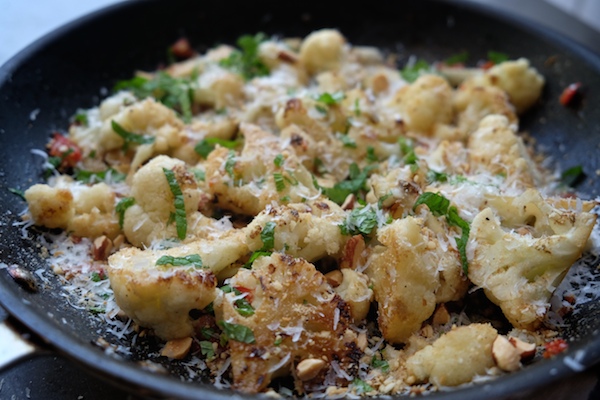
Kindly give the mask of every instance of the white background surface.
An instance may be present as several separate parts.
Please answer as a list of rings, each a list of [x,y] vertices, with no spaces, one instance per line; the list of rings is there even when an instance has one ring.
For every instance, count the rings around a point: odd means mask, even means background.
[[[90,12],[111,4],[126,0],[0,0],[0,66],[19,51],[37,39],[64,24]],[[516,14],[530,18],[535,21],[543,24],[546,20],[543,16],[549,12],[556,14],[557,11],[573,16],[600,33],[600,0],[519,0],[515,1],[507,0],[464,0],[469,2],[489,4]],[[569,35],[572,31],[567,25],[550,27]]]

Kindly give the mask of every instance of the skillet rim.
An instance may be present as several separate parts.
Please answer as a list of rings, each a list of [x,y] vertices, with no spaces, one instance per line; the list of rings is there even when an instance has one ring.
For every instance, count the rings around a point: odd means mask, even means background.
[[[109,356],[90,345],[70,336],[68,332],[57,327],[42,314],[31,309],[17,296],[10,295],[4,289],[0,293],[0,302],[9,313],[54,346],[58,352],[79,364],[84,365],[97,375],[131,392],[131,383],[136,386],[137,394],[149,395],[174,396],[181,398],[196,398],[200,395],[207,396],[212,399],[247,398],[259,396],[243,396],[234,392],[217,390],[213,385],[193,385],[181,382],[172,377],[155,375],[131,363],[124,363]],[[566,365],[564,359],[581,350],[586,351],[585,366],[590,367],[600,361],[600,338],[587,342],[578,343],[566,352],[551,360],[544,360],[528,367],[523,371],[497,378],[487,383],[465,388],[459,391],[435,393],[433,399],[476,399],[484,395],[488,398],[518,394],[531,389],[533,378],[542,378],[536,388],[558,377],[566,379],[578,373]],[[527,19],[479,4],[468,4],[457,1],[431,0],[435,3],[439,3],[485,15],[505,23],[515,25],[527,32],[575,54],[588,63],[600,74],[600,57],[582,44]],[[69,35],[73,30],[99,17],[119,12],[125,8],[136,7],[143,0],[129,0],[107,6],[80,17],[54,30],[33,42],[15,55],[0,67],[0,89],[10,80],[12,73],[43,49],[59,38]],[[4,287],[4,281],[0,279],[0,288]],[[152,0],[154,4],[159,0]]]

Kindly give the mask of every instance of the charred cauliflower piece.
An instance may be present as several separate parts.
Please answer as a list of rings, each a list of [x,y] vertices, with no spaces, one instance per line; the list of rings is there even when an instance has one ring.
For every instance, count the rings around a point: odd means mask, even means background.
[[[441,286],[438,267],[447,263],[446,257],[452,257],[450,264],[455,269],[460,269],[460,262],[457,249],[444,250],[433,231],[424,226],[423,220],[412,217],[406,217],[379,229],[376,237],[382,245],[374,249],[366,273],[372,282],[375,299],[378,303],[378,315],[379,327],[385,339],[391,343],[401,343],[407,340],[411,334],[420,328],[422,323],[433,314],[436,304],[436,294]]]
[[[283,251],[295,257],[301,257],[311,262],[327,256],[336,256],[341,250],[346,238],[341,232],[339,226],[346,218],[345,212],[335,203],[329,200],[323,199],[304,203],[297,203],[275,206],[269,206],[254,218],[252,222],[245,228],[248,245],[251,251],[256,251],[264,247],[261,238],[261,233],[267,223],[271,222],[275,224],[274,237],[274,250]]]
[[[572,210],[556,208],[547,201],[534,189],[529,189],[518,197],[489,199],[489,206],[478,214],[472,222],[467,250],[469,261],[469,278],[475,284],[483,288],[489,299],[500,307],[507,318],[515,327],[532,330],[539,326],[549,306],[549,300],[553,292],[575,260],[579,258],[586,244],[596,219],[594,214]]]
[[[263,257],[255,261],[251,270],[241,269],[228,283],[233,287],[243,287],[254,310],[254,315],[242,316],[236,307],[237,296],[233,293],[226,293],[215,302],[215,314],[218,321],[223,321],[230,326],[242,326],[252,331],[252,337],[244,341],[230,339],[228,343],[233,375],[233,388],[248,393],[256,393],[266,388],[275,376],[290,374],[294,366],[305,360],[322,360],[319,370],[309,376],[295,376],[297,390],[323,384],[324,379],[328,376],[340,383],[349,383],[335,372],[338,367],[352,377],[361,354],[356,343],[357,335],[348,329],[352,321],[347,304],[335,293],[322,274],[306,261],[278,253]],[[332,367],[333,362],[337,364],[336,368]]]
[[[104,235],[110,238],[116,237],[120,231],[117,217],[114,211],[115,203],[115,195],[111,188],[103,182],[89,186],[78,183],[67,177],[61,177],[56,181],[54,186],[43,184],[37,184],[32,186],[25,191],[24,195],[29,207],[29,212],[35,224],[49,228],[60,228],[71,232],[77,236],[94,238]]]
[[[239,128],[245,139],[245,144],[240,154],[222,147],[218,147],[210,153],[206,162],[206,181],[211,194],[218,200],[218,205],[222,208],[246,215],[257,215],[269,204],[287,196],[290,202],[298,202],[319,194],[312,182],[312,176],[300,163],[293,153],[283,151],[279,138],[263,130],[257,125],[242,123]]]
[[[157,336],[164,340],[169,340],[193,336],[194,332],[193,321],[189,315],[192,310],[202,310],[213,301],[217,293],[217,278],[211,269],[200,267],[191,263],[185,266],[175,266],[171,264],[155,265],[159,259],[154,253],[148,254],[136,248],[128,248],[115,253],[110,257],[107,271],[117,304],[128,316],[140,326],[152,329]]]
[[[429,382],[439,387],[446,386],[456,386],[470,382],[476,375],[485,375],[487,370],[495,365],[492,353],[492,345],[499,333],[489,324],[472,324],[454,329],[440,337],[431,345],[427,346],[407,359],[406,363],[407,371],[418,382]]]
[[[500,88],[493,86],[475,86],[463,84],[455,91],[454,100],[454,107],[457,118],[457,127],[467,135],[469,135],[477,129],[480,123],[486,116],[495,114],[505,116],[511,125],[518,125],[518,120],[514,107],[510,102],[506,93]]]

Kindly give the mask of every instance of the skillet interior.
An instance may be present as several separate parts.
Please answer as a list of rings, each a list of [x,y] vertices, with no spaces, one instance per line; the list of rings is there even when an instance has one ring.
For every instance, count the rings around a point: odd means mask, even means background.
[[[129,78],[136,69],[154,70],[165,59],[167,46],[184,34],[199,52],[220,43],[234,43],[239,34],[261,32],[286,36],[302,36],[321,27],[336,27],[354,44],[369,44],[401,53],[400,65],[413,54],[432,62],[468,49],[472,60],[484,58],[489,49],[504,52],[513,57],[526,56],[547,79],[542,104],[521,119],[521,126],[535,137],[541,148],[562,169],[581,164],[588,177],[578,188],[590,199],[599,195],[600,187],[595,171],[600,168],[597,149],[600,142],[600,109],[591,107],[600,100],[598,92],[589,90],[579,112],[562,107],[557,100],[562,87],[579,80],[589,88],[600,87],[600,58],[568,40],[540,28],[525,28],[520,21],[509,21],[487,14],[483,10],[458,7],[448,2],[392,2],[369,8],[340,7],[325,2],[305,1],[292,7],[286,2],[269,1],[256,5],[251,2],[228,2],[226,7],[218,2],[132,1],[119,4],[76,21],[32,45],[3,66],[0,72],[0,161],[0,202],[4,210],[0,218],[3,229],[0,244],[0,261],[9,264],[15,263],[34,271],[43,265],[34,242],[22,239],[20,229],[11,225],[26,205],[6,188],[25,188],[41,179],[41,159],[31,154],[30,148],[43,148],[52,131],[64,129],[77,108],[93,107],[106,95],[117,80]],[[168,395],[183,398],[228,398],[232,393],[218,391],[210,386],[184,384],[173,378],[151,374],[133,363],[120,361],[107,356],[89,342],[97,339],[99,326],[86,311],[79,311],[66,304],[55,281],[35,294],[26,292],[12,281],[6,273],[0,273],[0,301],[10,312],[70,357],[128,389],[137,388],[137,394]],[[529,367],[522,373],[503,377],[483,386],[463,389],[459,392],[435,394],[434,398],[479,398],[484,392],[486,398],[502,397],[547,383],[557,375],[566,376],[574,373],[562,360],[580,350],[586,350],[581,363],[588,366],[600,360],[600,304],[596,298],[580,307],[579,320],[570,323],[567,333],[574,340],[569,351],[553,360],[546,360]],[[554,64],[546,63],[551,56],[556,56]]]

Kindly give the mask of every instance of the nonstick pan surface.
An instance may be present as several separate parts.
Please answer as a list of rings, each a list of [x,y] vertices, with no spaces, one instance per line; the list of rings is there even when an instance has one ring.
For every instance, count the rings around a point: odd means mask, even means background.
[[[600,192],[596,171],[600,169],[600,107],[600,56],[553,32],[477,8],[460,6],[453,2],[421,1],[376,2],[363,7],[319,1],[293,3],[277,1],[253,2],[157,1],[159,0],[124,2],[84,17],[54,32],[25,49],[0,69],[0,194],[1,212],[0,262],[19,265],[33,272],[45,265],[34,239],[23,239],[20,227],[14,225],[26,205],[7,189],[23,189],[42,180],[41,159],[30,152],[32,148],[43,149],[52,131],[65,129],[71,116],[80,108],[92,107],[108,94],[116,81],[130,78],[135,70],[153,70],[166,60],[166,48],[183,35],[201,52],[219,43],[233,43],[241,34],[261,32],[283,36],[304,36],[314,30],[326,27],[339,29],[352,44],[379,46],[400,54],[399,66],[412,54],[432,62],[466,50],[473,59],[484,59],[488,50],[504,52],[513,58],[526,57],[547,79],[541,104],[521,118],[521,129],[530,133],[553,164],[564,169],[580,164],[588,177],[577,187],[584,198],[595,198]],[[19,286],[4,271],[0,271],[0,302],[9,312],[60,352],[113,383],[143,396],[156,397],[225,399],[237,395],[205,385],[184,383],[177,378],[152,372],[134,362],[109,356],[93,344],[104,327],[84,310],[79,310],[65,303],[58,280],[53,279],[34,294]],[[543,360],[518,373],[478,385],[432,396],[436,399],[502,398],[540,388],[557,378],[570,376],[578,372],[569,366],[569,358],[577,357],[578,364],[589,367],[600,361],[600,303],[596,294],[579,306],[565,333],[572,340],[568,351],[551,360]],[[578,109],[565,108],[557,102],[562,89],[572,82],[582,82],[586,88],[584,101]]]

